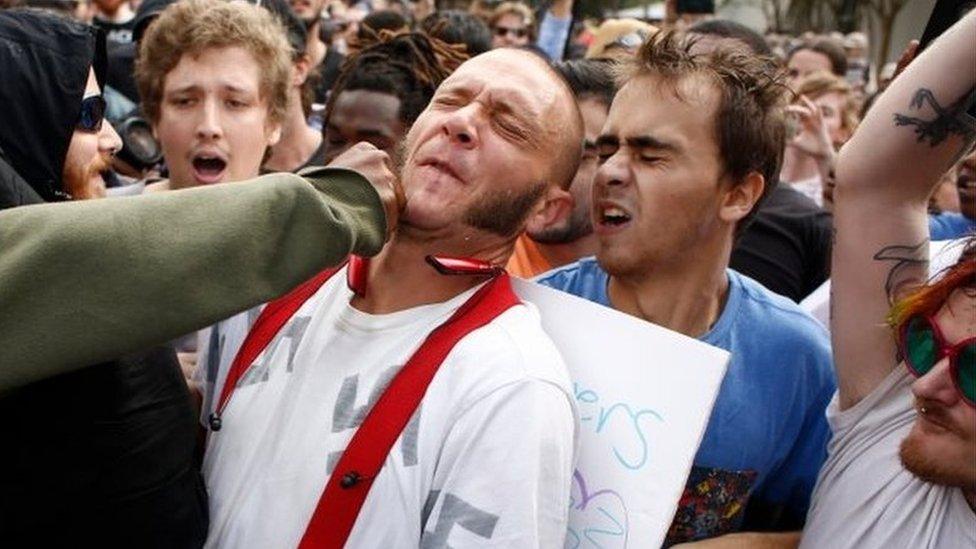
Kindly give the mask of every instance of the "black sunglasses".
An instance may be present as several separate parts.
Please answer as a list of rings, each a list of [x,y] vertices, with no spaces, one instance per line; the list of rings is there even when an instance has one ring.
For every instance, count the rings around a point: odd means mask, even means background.
[[[528,34],[528,30],[524,28],[512,28],[501,26],[495,26],[494,31],[495,35],[499,37],[503,37],[509,34],[514,34],[518,38],[524,38]]]
[[[78,121],[75,128],[80,131],[92,133],[98,133],[101,129],[106,107],[105,99],[100,95],[86,97],[82,100],[80,113]]]

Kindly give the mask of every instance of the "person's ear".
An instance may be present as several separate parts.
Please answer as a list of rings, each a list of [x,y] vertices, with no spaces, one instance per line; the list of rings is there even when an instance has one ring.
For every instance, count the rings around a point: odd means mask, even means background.
[[[282,132],[282,123],[273,123],[268,127],[267,136],[267,146],[272,147],[276,145],[280,140]]]
[[[750,172],[741,180],[724,191],[724,196],[719,211],[719,218],[729,224],[734,224],[748,216],[763,195],[765,184],[763,175],[757,172]]]
[[[540,233],[553,226],[561,223],[570,217],[575,204],[575,200],[570,192],[555,185],[550,185],[544,195],[527,219],[526,230],[530,235]]]
[[[291,83],[293,87],[301,87],[307,80],[311,70],[311,65],[309,55],[303,54],[293,63],[292,74],[292,81]]]

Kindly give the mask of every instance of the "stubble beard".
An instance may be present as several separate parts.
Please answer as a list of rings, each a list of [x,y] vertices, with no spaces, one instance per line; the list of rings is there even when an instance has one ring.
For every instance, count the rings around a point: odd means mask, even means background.
[[[462,221],[470,227],[504,237],[512,237],[521,231],[529,214],[546,190],[546,182],[539,182],[517,194],[510,191],[500,192],[489,190],[466,210],[461,215]],[[409,147],[408,139],[406,137],[397,145],[393,160],[395,172],[403,183]],[[410,221],[401,217],[400,224],[410,227]]]
[[[572,215],[562,226],[549,228],[545,230],[528,234],[535,241],[544,244],[560,244],[571,243],[591,234],[593,230],[591,215],[589,209],[579,209],[573,211]]]
[[[505,192],[488,192],[468,208],[462,216],[465,223],[473,228],[488,232],[501,237],[511,237],[522,231],[529,213],[542,196],[546,189],[546,183],[541,182],[535,184],[519,193]]]
[[[976,472],[972,463],[950,463],[945,456],[936,455],[926,446],[925,437],[919,434],[913,429],[905,439],[900,443],[899,456],[903,467],[920,479],[933,484],[960,488],[971,491],[976,490]]]

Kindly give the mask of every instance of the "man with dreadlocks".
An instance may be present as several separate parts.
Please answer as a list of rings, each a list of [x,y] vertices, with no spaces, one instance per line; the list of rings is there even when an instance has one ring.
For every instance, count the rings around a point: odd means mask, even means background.
[[[242,548],[345,547],[562,547],[566,533],[577,434],[576,411],[569,375],[534,306],[520,303],[502,269],[528,219],[556,215],[546,194],[555,186],[566,186],[574,176],[582,151],[582,121],[570,88],[546,62],[531,52],[500,48],[469,60],[444,80],[408,132],[403,146],[401,180],[408,204],[388,245],[369,262],[355,258],[338,271],[326,271],[263,310],[227,372],[212,418],[204,468],[210,500],[209,546]],[[410,82],[433,84],[434,55],[421,48]],[[399,38],[387,47],[396,52],[416,46],[415,38]],[[402,111],[416,104],[409,95]]]
[[[327,163],[357,142],[366,141],[393,156],[398,145],[419,114],[426,108],[438,85],[458,66],[467,59],[467,55],[424,33],[417,32],[396,34],[384,32],[362,43],[360,52],[347,61],[333,89],[327,106],[323,130],[324,142],[324,158]]]

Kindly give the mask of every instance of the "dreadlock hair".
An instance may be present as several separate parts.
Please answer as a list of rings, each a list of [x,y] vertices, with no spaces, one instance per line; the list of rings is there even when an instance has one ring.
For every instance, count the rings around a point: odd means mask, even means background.
[[[381,31],[372,44],[361,44],[362,50],[347,59],[330,93],[326,108],[324,128],[328,127],[338,96],[344,91],[363,90],[391,94],[400,99],[399,117],[405,127],[409,127],[426,107],[440,83],[468,58],[461,47],[452,46],[421,32],[406,32],[396,33]]]

